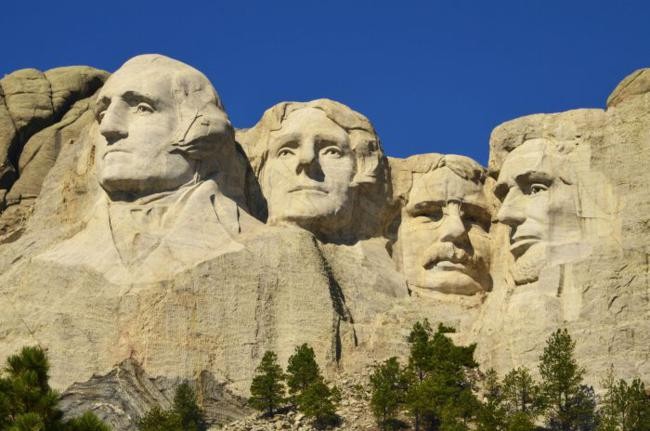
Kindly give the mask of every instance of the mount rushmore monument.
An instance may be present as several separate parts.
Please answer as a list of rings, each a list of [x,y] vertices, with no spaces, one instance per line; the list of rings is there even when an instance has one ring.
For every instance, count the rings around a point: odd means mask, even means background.
[[[502,373],[522,364],[533,367],[550,332],[565,326],[577,342],[576,353],[592,385],[613,364],[621,378],[650,378],[650,169],[650,69],[637,70],[614,89],[604,109],[580,109],[559,113],[530,115],[501,124],[491,133],[488,167],[462,155],[436,154],[436,136],[430,136],[430,153],[400,159],[387,156],[370,119],[346,106],[328,99],[280,103],[269,108],[251,129],[235,129],[214,87],[200,71],[162,55],[141,55],[129,60],[112,75],[89,67],[65,67],[43,72],[26,68],[0,79],[0,271],[0,354],[5,357],[26,345],[38,344],[49,349],[52,385],[61,390],[106,373],[125,360],[137,361],[150,377],[193,378],[207,372],[234,393],[246,396],[256,366],[266,350],[274,350],[284,364],[296,345],[308,342],[331,377],[406,352],[406,337],[413,323],[424,318],[456,327],[455,342],[476,344],[479,363]]]

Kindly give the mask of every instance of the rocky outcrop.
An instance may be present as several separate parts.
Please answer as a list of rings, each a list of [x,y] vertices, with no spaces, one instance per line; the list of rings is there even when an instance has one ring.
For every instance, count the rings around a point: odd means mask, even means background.
[[[138,363],[130,359],[123,361],[106,375],[93,375],[88,381],[71,385],[61,396],[59,406],[69,418],[79,416],[90,410],[114,429],[127,430],[137,430],[137,421],[155,407],[168,409],[172,407],[175,390],[183,380],[162,377],[150,378]],[[252,414],[251,409],[246,406],[246,400],[233,394],[225,388],[225,383],[219,383],[208,372],[203,372],[197,378],[187,382],[192,386],[203,407],[207,424],[217,426],[223,425]]]
[[[61,147],[78,139],[81,130],[93,121],[91,97],[107,78],[109,73],[84,66],[72,66],[52,69],[44,73],[34,69],[23,69],[10,74],[0,80],[0,207],[4,209],[0,217],[0,243],[14,241],[22,234],[25,222],[31,213],[34,199],[38,196],[45,177],[54,164]]]
[[[200,71],[164,56],[150,55],[132,58],[99,88],[107,75],[87,68],[17,72],[0,81],[0,156],[4,153],[0,251],[0,296],[6,305],[0,318],[0,355],[7,355],[30,343],[49,347],[52,384],[59,389],[71,388],[64,398],[70,413],[91,406],[122,430],[153,404],[167,405],[173,382],[192,381],[199,387],[214,385],[214,400],[227,400],[226,392],[246,397],[255,368],[266,350],[274,350],[283,366],[298,344],[310,343],[327,378],[335,382],[391,356],[406,356],[409,328],[421,319],[456,327],[456,343],[476,343],[479,362],[502,373],[522,364],[534,369],[546,339],[557,327],[567,327],[577,342],[577,359],[587,368],[587,382],[596,385],[612,363],[621,377],[650,377],[650,285],[648,280],[650,149],[649,87],[646,70],[636,72],[615,89],[606,108],[524,116],[496,127],[490,139],[490,159],[486,168],[463,156],[430,153],[402,159],[386,157],[370,119],[339,103],[324,98],[310,102],[284,102],[269,109],[254,128],[235,131],[213,86]],[[220,422],[243,415],[235,401],[227,403]],[[294,416],[287,427],[300,429]]]

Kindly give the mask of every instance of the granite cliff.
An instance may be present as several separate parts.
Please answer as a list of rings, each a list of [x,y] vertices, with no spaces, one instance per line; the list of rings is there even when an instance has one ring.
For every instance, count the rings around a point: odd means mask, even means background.
[[[112,75],[87,67],[16,71],[0,80],[0,253],[0,356],[4,357],[26,345],[39,344],[49,349],[52,385],[66,392],[71,411],[88,405],[121,429],[151,403],[166,403],[171,382],[190,379],[220,400],[230,414],[214,420],[224,422],[244,411],[239,397],[246,396],[255,367],[266,350],[274,350],[284,364],[296,345],[306,342],[313,346],[330,379],[365,369],[369,363],[405,353],[406,335],[414,322],[424,318],[456,327],[458,343],[478,343],[478,361],[503,373],[518,365],[534,365],[549,333],[565,326],[577,341],[577,356],[587,369],[587,381],[593,385],[611,364],[621,377],[650,379],[650,289],[648,275],[650,236],[650,110],[650,70],[635,71],[615,89],[604,108],[525,116],[502,124],[492,132],[487,168],[464,156],[438,154],[433,136],[430,153],[402,159],[387,157],[370,119],[342,104],[328,99],[281,103],[268,109],[252,129],[235,130],[215,89],[201,71],[158,54],[134,57]],[[107,396],[119,407],[105,407]]]

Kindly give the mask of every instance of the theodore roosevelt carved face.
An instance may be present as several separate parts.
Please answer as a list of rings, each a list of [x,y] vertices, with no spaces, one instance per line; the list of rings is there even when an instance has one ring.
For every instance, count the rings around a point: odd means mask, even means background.
[[[470,295],[492,288],[489,274],[490,246],[488,234],[491,221],[490,212],[484,191],[485,170],[468,157],[448,155],[441,157],[428,173],[414,175],[408,200],[403,208],[398,233],[397,249],[401,254],[401,267],[410,284],[416,287],[448,293]]]

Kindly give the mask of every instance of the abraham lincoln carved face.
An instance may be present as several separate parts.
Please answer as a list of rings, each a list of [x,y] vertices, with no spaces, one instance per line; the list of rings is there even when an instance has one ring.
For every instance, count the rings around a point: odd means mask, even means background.
[[[496,219],[510,227],[510,250],[514,259],[512,274],[516,285],[537,281],[541,268],[548,263],[548,248],[565,243],[579,242],[581,235],[581,230],[577,213],[577,188],[568,155],[560,153],[552,141],[545,139],[531,139],[513,150],[506,158],[499,174],[496,189],[497,196],[502,202]]]

